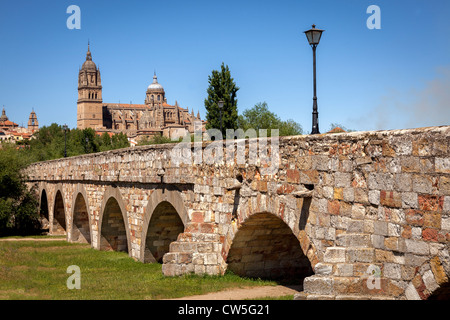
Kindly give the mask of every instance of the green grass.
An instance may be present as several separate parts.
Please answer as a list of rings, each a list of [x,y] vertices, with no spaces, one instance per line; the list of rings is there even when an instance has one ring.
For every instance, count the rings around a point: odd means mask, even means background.
[[[226,274],[222,276],[205,276],[189,275],[178,277],[166,277],[162,275],[160,264],[144,264],[131,259],[127,253],[98,251],[82,244],[72,244],[65,241],[31,241],[0,241],[0,299],[152,299],[167,299],[218,291],[227,288],[266,285],[275,285],[275,282],[242,278],[232,274]],[[66,283],[71,274],[67,273],[67,268],[72,265],[80,266],[81,276],[81,289],[68,289]]]

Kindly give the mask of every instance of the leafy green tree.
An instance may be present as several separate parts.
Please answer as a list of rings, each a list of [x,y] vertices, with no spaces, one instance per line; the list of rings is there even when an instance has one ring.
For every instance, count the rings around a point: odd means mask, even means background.
[[[171,140],[171,139],[161,135],[162,134],[156,134],[156,135],[149,137],[145,137],[139,141],[138,145],[140,146],[145,145],[163,144],[170,143],[176,143],[182,141],[182,137],[178,140]]]
[[[27,188],[24,177],[21,171],[28,162],[27,157],[23,157],[24,150],[17,150],[14,145],[9,145],[5,144],[0,151],[0,236],[19,234],[22,235],[26,234],[37,233],[40,228],[39,217],[37,212],[38,204],[34,191]]]
[[[49,126],[45,126],[40,129],[35,135],[35,139],[30,140],[30,155],[34,161],[43,161],[53,159],[60,158],[64,156],[64,131],[61,125],[54,123]]]
[[[303,134],[303,130],[301,125],[293,120],[289,119],[285,121],[281,121],[279,135],[282,136],[288,136],[301,135]]]
[[[224,135],[227,129],[237,129],[237,120],[238,116],[237,105],[237,98],[236,94],[239,89],[231,76],[231,74],[228,66],[222,63],[220,72],[214,69],[208,79],[209,86],[207,90],[208,95],[204,102],[207,111],[206,118],[207,123],[206,125],[206,129],[220,129],[221,125],[221,118],[222,120],[222,135]],[[218,101],[223,101],[224,103],[222,110],[218,107]]]
[[[112,147],[111,149],[127,148],[130,147],[130,143],[129,143],[127,135],[123,133],[121,133],[113,135],[111,139]]]
[[[279,129],[280,120],[277,115],[270,111],[269,110],[266,102],[256,104],[253,108],[245,110],[242,115],[239,116],[238,121],[239,128],[242,128],[244,131],[250,128],[255,129],[258,135],[260,129]]]
[[[35,138],[28,141],[28,155],[32,162],[42,161],[60,158],[64,157],[64,147],[66,142],[67,156],[73,156],[104,151],[121,148],[125,148],[130,146],[127,136],[122,133],[113,135],[111,139],[108,133],[103,133],[100,137],[93,128],[79,129],[72,129],[65,132],[62,126],[55,123],[51,125],[42,127],[39,132],[35,133]]]
[[[105,132],[101,135],[100,140],[101,140],[100,145],[100,151],[107,151],[112,149],[112,140],[110,136],[107,132]]]
[[[245,110],[242,115],[239,115],[238,119],[238,123],[239,127],[245,131],[251,128],[255,129],[257,134],[259,135],[259,129],[268,129],[268,135],[271,135],[271,129],[279,129],[279,135],[282,136],[299,135],[303,133],[301,125],[292,120],[283,121],[274,113],[270,111],[266,102],[261,103],[257,103],[253,108]]]

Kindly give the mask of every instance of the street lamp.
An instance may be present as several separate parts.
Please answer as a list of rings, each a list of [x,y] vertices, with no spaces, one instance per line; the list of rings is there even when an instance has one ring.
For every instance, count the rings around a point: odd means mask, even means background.
[[[224,106],[224,101],[220,100],[219,102],[218,100],[218,105],[220,112],[220,129],[221,133],[223,132],[223,128],[222,115],[222,110]]]
[[[88,153],[88,149],[89,139],[88,137],[85,137],[85,153],[87,154]]]
[[[307,39],[313,50],[313,86],[314,90],[313,95],[313,111],[312,116],[313,114],[312,125],[312,130],[311,134],[319,134],[318,114],[317,107],[316,83],[316,48],[320,41],[322,33],[325,30],[316,29],[314,23],[311,29],[304,32],[306,35]]]
[[[65,140],[64,155],[64,157],[67,157],[67,147],[66,138],[66,134],[68,127],[66,124],[64,125],[63,126]]]

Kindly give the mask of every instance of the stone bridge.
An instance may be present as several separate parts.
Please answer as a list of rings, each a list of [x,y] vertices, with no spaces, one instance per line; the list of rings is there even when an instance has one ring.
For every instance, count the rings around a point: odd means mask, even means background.
[[[277,159],[277,171],[267,173],[268,162],[260,159],[252,163],[239,163],[231,161],[197,161],[182,163],[174,161],[174,144],[137,147],[31,164],[26,170],[29,186],[39,194],[42,221],[52,234],[65,234],[68,241],[89,243],[94,249],[126,251],[133,258],[144,263],[153,262],[162,263],[162,271],[167,277],[190,273],[220,275],[230,270],[239,275],[275,279],[288,279],[303,283],[304,291],[300,298],[311,299],[449,299],[450,253],[450,126],[421,129],[281,137],[278,146],[266,140],[273,163]],[[213,143],[191,143],[187,150],[205,152]],[[253,143],[259,143],[264,139],[244,139],[246,156],[251,156]],[[216,144],[225,155],[231,154],[222,141]]]

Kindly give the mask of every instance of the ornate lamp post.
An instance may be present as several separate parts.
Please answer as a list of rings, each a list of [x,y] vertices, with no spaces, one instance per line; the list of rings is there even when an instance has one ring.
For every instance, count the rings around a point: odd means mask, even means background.
[[[66,124],[64,125],[63,126],[65,140],[64,153],[64,157],[67,157],[67,151],[66,134],[68,127]]]
[[[316,29],[314,24],[311,29],[304,32],[306,35],[307,39],[313,50],[313,97],[312,130],[311,134],[319,134],[318,114],[317,107],[316,83],[316,49],[320,41],[322,33],[325,30]]]
[[[219,102],[218,100],[218,105],[220,112],[220,129],[221,133],[223,133],[223,129],[222,114],[222,110],[224,106],[224,101],[220,100]]]

